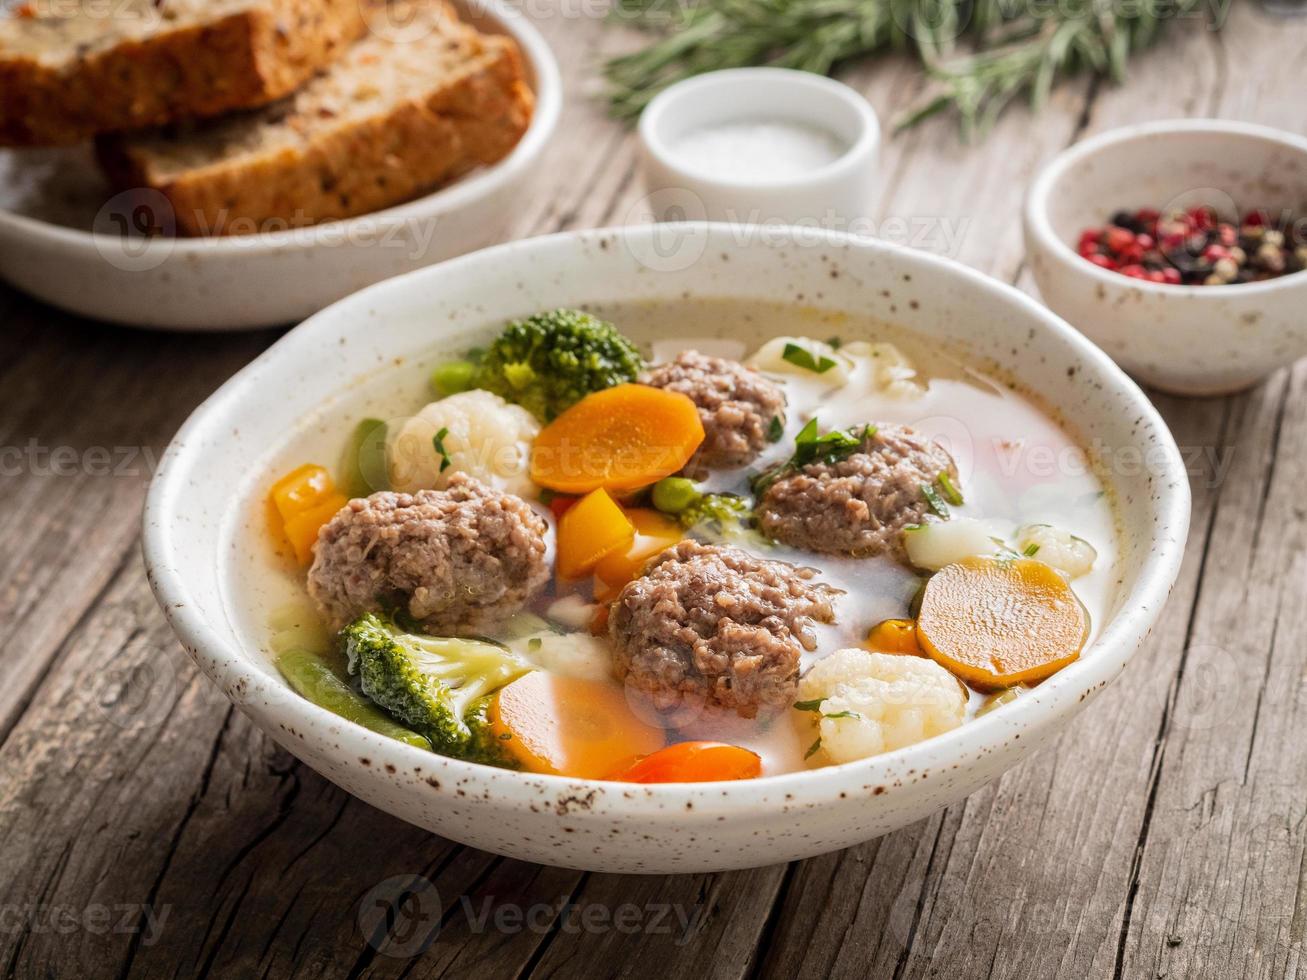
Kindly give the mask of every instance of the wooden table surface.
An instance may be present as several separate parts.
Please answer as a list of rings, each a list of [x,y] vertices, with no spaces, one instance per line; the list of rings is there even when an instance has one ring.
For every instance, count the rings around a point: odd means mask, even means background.
[[[1213,400],[1156,399],[1191,464],[1194,526],[1180,581],[1152,640],[1113,688],[1033,758],[958,805],[888,837],[810,860],[740,872],[645,878],[563,871],[500,858],[429,835],[351,798],[259,734],[185,658],[151,599],[139,556],[139,512],[154,460],[188,412],[276,337],[275,331],[225,336],[150,335],[77,320],[0,287],[0,617],[8,637],[0,658],[0,957],[6,977],[318,976],[713,976],[1275,978],[1307,975],[1307,616],[1307,365],[1281,372],[1248,394]],[[1117,125],[1160,117],[1212,115],[1307,129],[1307,20],[1277,20],[1240,1],[1221,35],[1182,23],[1162,51],[1138,64],[1126,89],[1077,81],[1060,89],[1042,116],[1009,113],[986,142],[964,148],[945,120],[887,141],[882,158],[880,227],[887,238],[915,228],[916,241],[1025,288],[1018,214],[1023,189],[1042,162],[1075,140]],[[513,237],[627,221],[641,195],[633,141],[590,97],[599,55],[629,40],[583,4],[539,1],[534,13],[561,57],[569,104]],[[846,75],[887,118],[920,90],[917,72],[893,59]],[[368,942],[377,902],[405,896],[390,941]]]

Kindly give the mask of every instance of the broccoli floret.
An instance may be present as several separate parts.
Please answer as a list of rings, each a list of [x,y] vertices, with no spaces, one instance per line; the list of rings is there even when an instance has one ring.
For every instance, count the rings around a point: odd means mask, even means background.
[[[749,532],[753,517],[752,509],[744,498],[734,495],[708,493],[700,496],[676,516],[684,528],[711,532],[727,539],[743,536]]]
[[[765,546],[769,542],[753,529],[754,513],[746,498],[732,494],[705,493],[691,480],[684,477],[667,477],[653,485],[651,499],[656,509],[676,517],[682,527],[695,532],[696,536],[710,540]]]
[[[395,717],[427,737],[438,753],[501,766],[509,764],[502,746],[498,746],[486,723],[485,714],[492,694],[532,668],[527,662],[502,646],[479,640],[428,636],[406,632],[381,616],[367,613],[341,631],[350,674],[359,676],[363,693]]]
[[[517,769],[521,766],[508,750],[506,742],[512,738],[508,734],[497,736],[491,730],[487,715],[493,696],[488,695],[481,698],[472,705],[463,719],[469,730],[470,737],[459,757],[471,761],[503,768]]]
[[[510,322],[485,353],[477,372],[475,384],[527,409],[546,423],[590,393],[635,380],[645,364],[634,346],[611,324],[578,310],[561,309]]]

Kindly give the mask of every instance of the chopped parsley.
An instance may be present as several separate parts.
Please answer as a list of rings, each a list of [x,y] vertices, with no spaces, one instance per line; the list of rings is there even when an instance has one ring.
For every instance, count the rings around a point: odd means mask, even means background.
[[[815,755],[821,747],[822,742],[820,736],[808,749],[805,753],[804,758],[805,761]]]
[[[847,430],[835,430],[819,435],[818,419],[814,418],[809,420],[795,437],[795,451],[789,460],[761,472],[753,478],[752,488],[755,495],[760,495],[778,479],[807,465],[820,464],[834,464],[860,451],[864,443],[875,436],[877,429],[876,425],[855,426]]]
[[[828,699],[820,698],[811,700],[794,702],[793,706],[795,710],[815,712],[820,713],[823,718],[832,719],[854,718],[859,720],[862,716],[854,711],[847,709],[830,713],[822,712],[821,705]]]
[[[448,436],[449,432],[448,427],[442,427],[433,438],[433,444],[436,451],[441,456],[441,461],[439,471],[443,473],[452,463],[449,455],[442,441]]]
[[[770,421],[767,433],[767,438],[769,442],[777,442],[784,436],[784,426],[780,416],[773,416]]]
[[[819,358],[805,348],[793,343],[787,343],[782,354],[782,359],[798,367],[821,374],[837,366],[837,361],[827,356],[823,355]]]
[[[941,519],[947,520],[951,517],[948,506],[940,492],[931,484],[920,484],[921,490],[931,508]]]
[[[537,651],[541,649],[542,645],[542,639],[538,637],[533,637],[528,640],[528,649],[532,651]]]
[[[960,506],[964,504],[964,498],[946,471],[941,471],[936,478],[936,482],[942,495],[947,502],[955,506]]]

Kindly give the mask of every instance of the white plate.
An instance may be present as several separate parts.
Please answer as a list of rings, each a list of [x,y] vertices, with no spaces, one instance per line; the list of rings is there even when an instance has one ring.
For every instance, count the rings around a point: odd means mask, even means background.
[[[1159,614],[1180,565],[1189,519],[1189,488],[1181,457],[1161,418],[1132,381],[1081,335],[1024,294],[948,260],[866,239],[802,229],[780,242],[772,229],[717,225],[660,225],[557,235],[496,247],[376,286],[323,312],[284,337],[219,390],[190,418],[167,450],[148,496],[143,536],[147,572],[165,615],[198,665],[257,726],[320,773],[379,808],[448,837],[516,858],[614,872],[697,872],[775,863],[845,847],[912,823],[979,788],[1048,740],[1122,670]],[[675,302],[682,297],[729,297],[886,316],[928,338],[1003,364],[1035,394],[1074,422],[1081,442],[1122,463],[1103,476],[1119,502],[1119,583],[1101,632],[1082,658],[1022,698],[953,731],[905,749],[848,764],[734,783],[639,786],[500,770],[434,755],[352,725],[298,696],[282,680],[234,602],[252,555],[238,544],[289,438],[340,411],[367,376],[401,362],[422,366],[484,340],[508,319],[542,309],[587,304]]]
[[[542,35],[505,0],[465,0],[457,5],[465,19],[489,31],[514,37],[522,51],[537,104],[528,130],[509,157],[428,196],[373,214],[304,228],[261,234],[203,239],[146,238],[130,233],[135,210],[164,200],[152,191],[113,195],[96,168],[89,147],[55,150],[0,150],[0,277],[42,300],[87,317],[160,329],[201,330],[244,329],[294,322],[365,286],[496,242],[558,120],[562,97],[558,66]]]

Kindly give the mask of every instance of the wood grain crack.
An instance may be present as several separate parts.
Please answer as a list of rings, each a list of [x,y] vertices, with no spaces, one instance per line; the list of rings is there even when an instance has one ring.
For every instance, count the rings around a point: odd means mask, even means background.
[[[235,713],[235,705],[228,705],[218,731],[212,742],[199,784],[179,822],[165,850],[160,869],[149,890],[141,913],[132,932],[125,958],[119,973],[119,980],[129,980],[133,963],[145,931],[143,927],[145,915],[144,909],[153,907],[175,857],[185,831],[207,794],[222,747]]]

